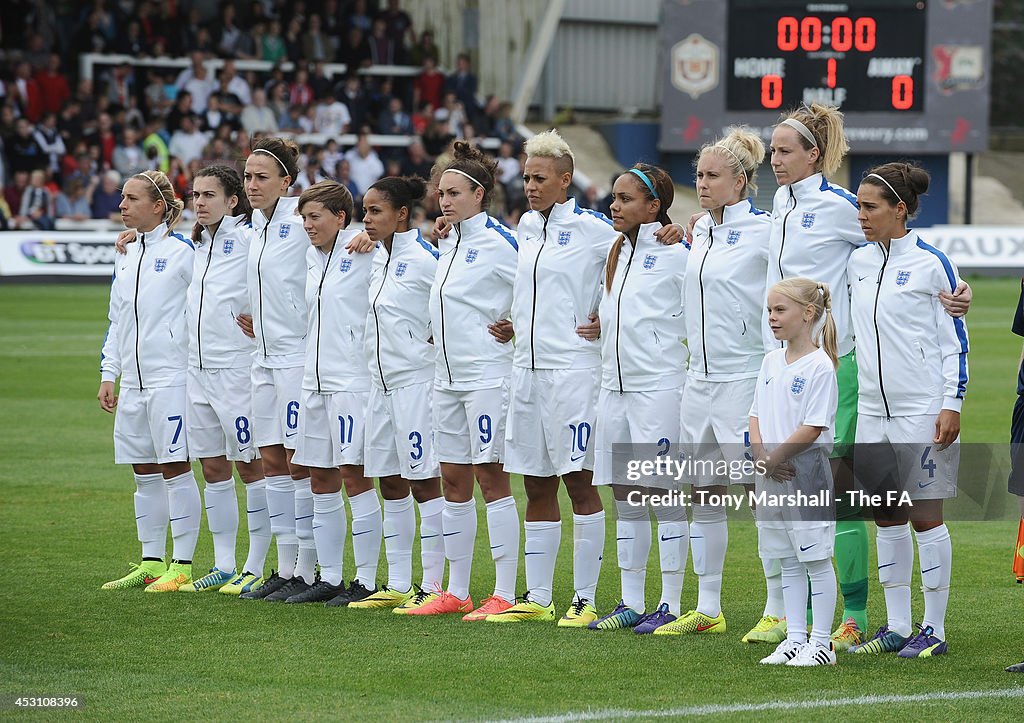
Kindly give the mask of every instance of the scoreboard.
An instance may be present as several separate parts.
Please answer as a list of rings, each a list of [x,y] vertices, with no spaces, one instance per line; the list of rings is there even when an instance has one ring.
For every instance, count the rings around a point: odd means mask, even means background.
[[[662,48],[665,55],[660,148],[664,151],[692,151],[716,137],[729,125],[747,124],[767,138],[780,113],[812,101],[837,106],[844,112],[853,153],[937,153],[984,150],[987,146],[989,67],[992,0],[851,0],[847,2],[795,2],[791,0],[664,0],[662,23]]]

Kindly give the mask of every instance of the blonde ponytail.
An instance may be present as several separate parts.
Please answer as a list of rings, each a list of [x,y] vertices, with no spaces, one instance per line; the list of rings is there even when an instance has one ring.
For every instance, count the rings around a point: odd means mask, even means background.
[[[810,306],[814,307],[814,324],[824,319],[823,327],[817,336],[812,340],[815,345],[824,350],[831,360],[834,367],[838,368],[838,343],[837,328],[831,310],[832,298],[829,286],[825,283],[802,277],[794,277],[777,282],[770,290],[783,295],[802,307]]]

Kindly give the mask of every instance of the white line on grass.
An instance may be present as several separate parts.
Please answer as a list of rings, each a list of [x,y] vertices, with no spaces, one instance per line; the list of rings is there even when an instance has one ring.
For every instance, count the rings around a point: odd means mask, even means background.
[[[553,716],[511,719],[505,723],[568,723],[575,721],[621,720],[638,718],[689,717],[745,712],[777,711],[843,707],[880,704],[930,702],[946,700],[971,700],[997,698],[1024,698],[1024,686],[1006,689],[994,690],[939,692],[905,695],[869,695],[854,697],[797,701],[782,701],[720,705],[713,704],[658,710],[610,709],[574,712]]]

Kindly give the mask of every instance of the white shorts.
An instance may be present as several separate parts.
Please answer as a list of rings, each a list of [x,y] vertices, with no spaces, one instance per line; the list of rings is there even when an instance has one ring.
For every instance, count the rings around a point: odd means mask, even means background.
[[[254,363],[251,370],[252,392],[252,414],[258,447],[263,447],[282,444],[288,449],[295,449],[299,425],[300,403],[304,370],[302,366],[283,369],[268,369]]]
[[[337,392],[330,394],[320,394],[313,391],[303,390],[296,447],[293,462],[298,465],[323,469],[334,468],[343,465],[362,465],[364,457],[364,433],[369,392]]]
[[[434,450],[431,411],[433,383],[429,380],[386,392],[372,384],[367,403],[364,452],[364,472],[367,477],[380,477],[398,475],[409,480],[423,480],[439,476],[439,469]]]
[[[945,499],[956,497],[960,456],[959,436],[946,450],[938,451],[933,442],[937,415],[918,415],[887,418],[858,414],[855,454],[855,469],[858,473],[858,479],[870,484],[872,480],[883,479],[886,473],[894,474],[900,489],[908,492],[912,500]],[[886,495],[883,490],[868,489],[870,493]],[[871,471],[866,474],[859,474],[864,469]]]
[[[257,448],[252,435],[252,385],[250,368],[202,369],[190,366],[186,383],[188,400],[187,419],[190,458],[201,459],[224,456],[231,461],[251,462],[257,457]]]
[[[725,382],[710,382],[689,377],[683,395],[680,424],[682,445],[684,449],[699,459],[724,460],[733,465],[752,458],[749,454],[749,413],[753,402],[757,378]],[[697,487],[731,484],[727,477],[702,474],[692,481]],[[737,484],[751,484],[755,481],[751,478],[731,481]]]
[[[596,421],[596,410],[601,371],[600,367],[562,370],[533,370],[513,366],[511,392],[506,429],[505,470],[511,473],[542,477],[559,476],[571,472],[594,468],[594,449],[591,443]]]
[[[188,462],[188,452],[186,424],[186,387],[182,385],[173,387],[148,388],[143,390],[124,388],[120,390],[114,423],[114,455],[116,464],[144,464],[180,462]]]
[[[476,390],[458,391],[435,387],[433,391],[433,428],[435,432],[435,456],[439,462],[457,464],[472,464],[501,463],[504,457],[506,416],[509,404],[509,379],[496,380],[496,386]]]
[[[763,559],[778,559],[794,557],[803,562],[831,559],[834,552],[836,526],[834,522],[820,521],[797,521],[788,523],[757,523],[758,537],[758,554]]]
[[[672,389],[643,392],[619,392],[602,388],[599,393],[597,419],[594,479],[594,485],[621,484],[669,488],[677,486],[672,478],[662,476],[630,481],[624,477],[629,460],[653,460],[657,456],[676,456],[678,451],[679,429],[679,410],[683,393],[682,386]]]

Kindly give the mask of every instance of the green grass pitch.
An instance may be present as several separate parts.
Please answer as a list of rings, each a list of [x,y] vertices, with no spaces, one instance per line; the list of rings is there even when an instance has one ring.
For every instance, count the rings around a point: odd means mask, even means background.
[[[723,711],[741,720],[760,715],[793,720],[825,715],[857,720],[890,716],[953,720],[1020,720],[1022,680],[1001,670],[1024,657],[1024,588],[1012,583],[1009,561],[1017,525],[1008,512],[1001,521],[951,523],[955,567],[947,628],[952,654],[928,661],[842,657],[835,669],[766,669],[755,664],[766,648],[742,645],[738,639],[760,615],[764,593],[753,524],[740,516],[732,521],[723,596],[729,632],[719,636],[670,638],[556,629],[547,623],[498,626],[447,619],[413,619],[381,613],[250,603],[215,594],[175,595],[100,592],[100,583],[119,575],[139,555],[132,518],[131,471],[112,465],[111,418],[97,408],[98,352],[105,329],[107,289],[104,285],[0,285],[0,448],[0,570],[0,696],[58,694],[85,695],[85,710],[37,716],[131,719],[255,718],[364,719],[492,719],[583,714],[612,719],[723,714],[721,706],[764,705],[760,712]],[[974,279],[975,301],[969,318],[971,383],[963,417],[965,441],[1003,443],[1007,436],[1021,341],[1008,332],[1018,291],[1017,281]],[[811,709],[774,707],[786,702],[866,696],[927,696],[929,700]],[[619,598],[611,513],[597,607],[606,612]],[[489,594],[493,580],[484,525],[478,532],[472,592],[475,600]],[[555,580],[556,603],[562,612],[571,595],[571,522],[567,522]],[[212,545],[204,526],[196,556],[197,571],[212,564]],[[870,625],[882,624],[882,591],[875,582],[870,593]],[[657,602],[659,580],[655,549],[648,577],[648,603]],[[688,571],[682,609],[695,605],[695,577]],[[964,692],[1012,690],[1003,697],[962,698]],[[914,611],[919,617],[923,606],[915,572]],[[238,554],[244,560],[244,514]],[[0,716],[24,715],[8,707]],[[514,487],[523,510],[521,482]]]

